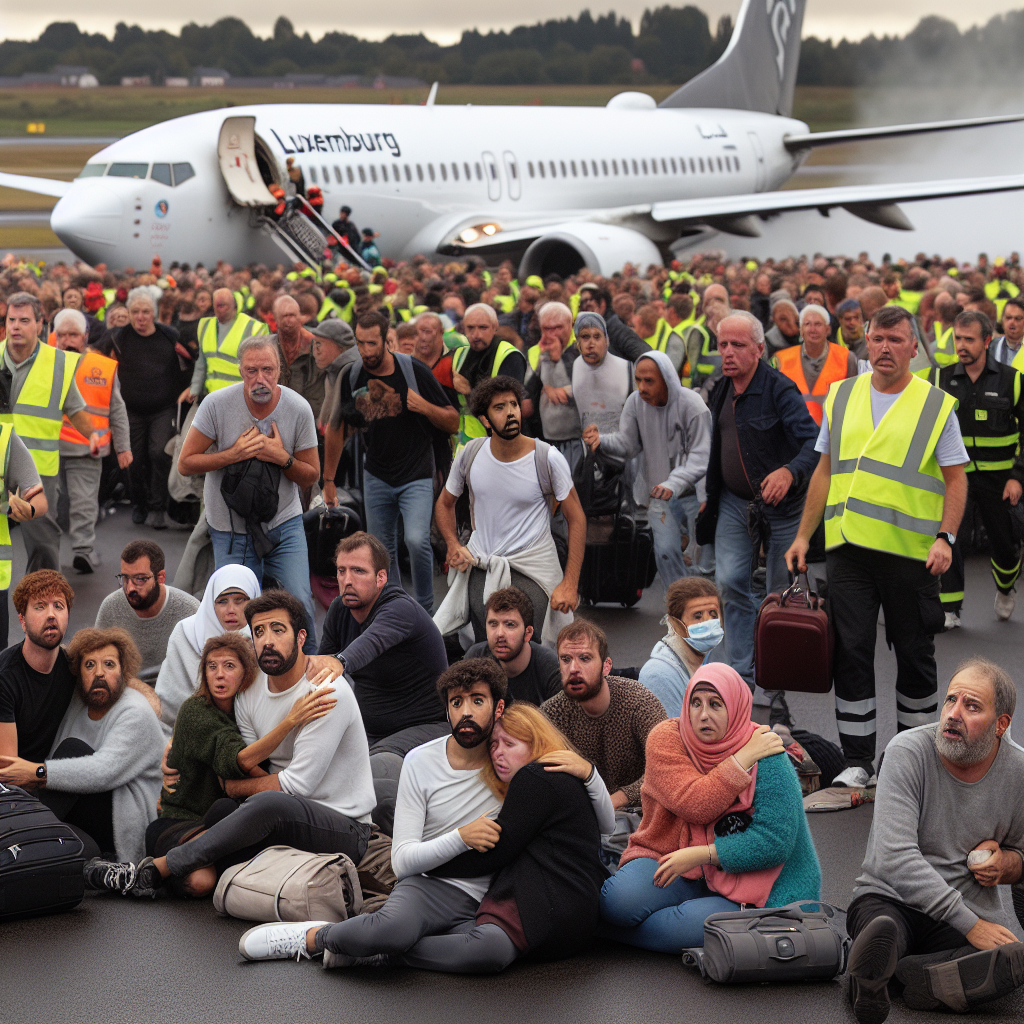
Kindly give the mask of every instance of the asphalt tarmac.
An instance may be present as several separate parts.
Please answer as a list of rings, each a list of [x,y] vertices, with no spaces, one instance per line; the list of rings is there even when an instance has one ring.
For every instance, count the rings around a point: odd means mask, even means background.
[[[411,970],[322,970],[318,962],[243,963],[236,942],[249,923],[216,916],[209,901],[186,902],[168,899],[145,903],[92,894],[74,912],[0,925],[0,1023],[7,1024],[315,1024],[322,1022],[507,1024],[522,1021],[543,1024],[732,1024],[828,1024],[854,1021],[843,982],[725,987],[704,981],[677,958],[600,941],[588,955],[550,964],[516,964],[495,978],[451,976]],[[1023,699],[1019,609],[1009,624],[996,622],[992,609],[994,590],[984,557],[969,559],[964,629],[936,638],[940,687],[963,657],[980,652],[1007,667]],[[115,587],[119,551],[131,538],[154,538],[166,551],[170,579],[187,539],[187,529],[157,532],[132,525],[126,506],[98,526],[98,546],[104,564],[92,577],[73,574],[66,538],[63,555],[76,596],[69,630],[92,624],[101,599]],[[870,804],[851,811],[810,815],[810,823],[823,871],[823,899],[845,909],[873,815]],[[628,610],[604,606],[583,611],[608,631],[613,659],[620,666],[641,665],[662,633],[663,593],[657,580],[638,605]],[[877,649],[880,743],[895,733],[894,665],[880,632]],[[837,740],[830,696],[793,695],[789,701],[798,725]],[[1018,993],[961,1020],[1011,1022],[1024,1020],[1024,994]],[[888,1021],[931,1024],[938,1016],[909,1011],[897,999]],[[14,530],[14,581],[24,574],[24,549]],[[11,641],[21,638],[16,618],[12,618]],[[1017,725],[1013,736],[1024,742],[1024,726]]]

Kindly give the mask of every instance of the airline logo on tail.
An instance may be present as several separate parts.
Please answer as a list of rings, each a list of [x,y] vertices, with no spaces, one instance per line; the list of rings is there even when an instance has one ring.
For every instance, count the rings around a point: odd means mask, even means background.
[[[767,11],[776,48],[776,63],[780,82],[784,77],[786,50],[786,39],[796,13],[796,0],[766,0]]]

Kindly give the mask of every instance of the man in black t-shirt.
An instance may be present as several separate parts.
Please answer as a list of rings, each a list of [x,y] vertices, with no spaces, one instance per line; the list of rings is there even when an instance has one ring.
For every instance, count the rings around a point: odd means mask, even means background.
[[[0,653],[0,756],[17,757],[41,764],[48,756],[76,684],[68,658],[61,645],[67,628],[74,592],[63,576],[54,570],[40,570],[24,577],[15,588],[12,599],[25,635],[24,641]]]
[[[487,640],[472,646],[466,651],[465,658],[491,657],[501,665],[508,679],[508,701],[526,701],[538,706],[561,691],[561,676],[557,654],[552,650],[532,642],[534,614],[533,603],[523,591],[514,586],[492,592],[485,605],[485,621]]]
[[[459,415],[428,367],[407,355],[387,351],[388,318],[376,311],[358,317],[355,333],[361,364],[339,375],[336,419],[326,431],[324,469],[324,498],[329,505],[338,504],[333,482],[344,439],[343,421],[365,430],[364,496],[368,531],[380,539],[391,554],[390,580],[400,586],[397,556],[397,519],[402,515],[405,543],[410,555],[414,597],[429,614],[433,612],[433,553],[429,539],[434,493],[433,432],[452,434],[458,429]]]

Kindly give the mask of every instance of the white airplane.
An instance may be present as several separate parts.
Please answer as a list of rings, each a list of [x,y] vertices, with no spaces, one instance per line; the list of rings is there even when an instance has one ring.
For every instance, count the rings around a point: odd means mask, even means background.
[[[75,254],[90,264],[145,267],[155,254],[168,261],[243,264],[295,259],[318,267],[330,226],[307,208],[290,206],[282,216],[268,186],[289,187],[285,159],[293,156],[308,184],[322,188],[327,221],[345,204],[353,207],[358,223],[374,227],[384,256],[479,254],[489,260],[510,255],[519,260],[519,275],[575,272],[584,267],[608,275],[628,262],[643,266],[670,258],[672,243],[714,230],[756,237],[759,219],[794,210],[842,208],[868,221],[907,231],[913,227],[897,203],[1024,188],[1024,175],[778,191],[814,147],[1024,120],[1024,114],[811,134],[791,113],[805,0],[744,0],[730,44],[719,60],[657,105],[645,94],[624,91],[602,108],[437,106],[435,84],[426,105],[270,104],[200,112],[163,122],[125,137],[94,155],[73,182],[0,173],[0,185],[58,197],[50,227]]]

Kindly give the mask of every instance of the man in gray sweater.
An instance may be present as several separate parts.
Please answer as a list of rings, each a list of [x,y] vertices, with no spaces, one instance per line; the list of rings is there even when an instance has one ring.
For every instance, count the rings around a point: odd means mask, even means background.
[[[938,726],[925,725],[900,733],[888,744],[877,788],[874,817],[861,873],[856,881],[847,924],[854,941],[849,960],[850,999],[859,1024],[880,1024],[889,1013],[889,982],[895,976],[907,1005],[918,1010],[963,1010],[1006,994],[1024,983],[1024,945],[1010,929],[1014,922],[1001,901],[998,885],[1014,885],[1014,902],[1019,904],[1024,858],[1024,750],[1012,742],[1008,732],[1016,701],[1014,683],[1003,669],[979,657],[962,664],[949,684]]]

